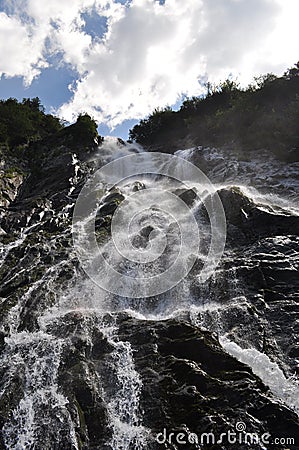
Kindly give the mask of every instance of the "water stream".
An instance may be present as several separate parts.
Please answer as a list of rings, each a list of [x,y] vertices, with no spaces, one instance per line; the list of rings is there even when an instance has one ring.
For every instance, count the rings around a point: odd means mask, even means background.
[[[124,179],[116,188],[124,198],[124,205],[131,203],[138,213],[128,228],[118,229],[117,236],[124,249],[130,241],[130,255],[137,251],[138,259],[128,261],[115,250],[115,241],[108,234],[99,245],[99,250],[107,262],[119,272],[134,279],[153,277],[164,272],[176,262],[182,246],[180,232],[185,223],[187,211],[178,209],[174,199],[171,205],[170,195],[181,195],[200,230],[200,246],[196,246],[193,235],[182,243],[190,249],[181,259],[180,269],[188,265],[188,259],[195,254],[191,267],[178,283],[168,284],[172,288],[150,296],[125,296],[113,291],[108,293],[97,283],[98,277],[90,280],[75,262],[76,256],[72,247],[67,258],[62,257],[43,271],[42,276],[32,282],[19,299],[11,304],[3,320],[4,346],[1,364],[1,403],[13,406],[3,426],[3,440],[5,448],[16,450],[31,449],[87,449],[78,440],[78,429],[85,428],[79,413],[71,409],[70,400],[61,385],[60,372],[63,367],[70,373],[66,354],[78,355],[78,378],[85,376],[87,386],[91,393],[89,409],[103,405],[108,419],[107,434],[97,448],[117,450],[139,450],[146,448],[150,429],[144,425],[145,412],[140,401],[144,381],[135,364],[133,344],[119,334],[119,320],[124,314],[138,321],[165,321],[168,317],[188,320],[192,325],[215,334],[224,350],[246,365],[268,386],[277,400],[298,413],[298,383],[281,346],[269,330],[269,338],[275,351],[270,356],[260,345],[261,329],[270,330],[267,315],[259,315],[236,274],[237,265],[231,264],[236,257],[236,251],[227,247],[221,261],[207,280],[201,283],[198,275],[206,260],[211,239],[211,228],[203,207],[203,198],[212,194],[201,183],[184,186],[176,180],[156,174],[162,169],[153,158],[151,165],[145,157],[143,173]],[[240,163],[228,165],[226,175],[224,166],[214,165],[209,174],[217,192],[233,190],[261,211],[276,215],[294,217],[299,215],[299,210],[295,195],[296,183],[290,168],[290,177],[280,176],[276,161],[263,168],[269,174],[254,178],[254,164],[248,162],[241,167]],[[93,159],[98,167],[128,155],[143,155],[143,149],[135,145],[120,146],[114,139],[106,142]],[[22,229],[17,239],[1,247],[2,264],[6,264],[10,255],[30,236],[35,240],[33,226]],[[63,241],[71,236],[72,226],[70,220],[64,230],[49,237],[56,252],[64,246]],[[95,356],[95,336],[98,332],[101,336],[101,345],[110,346],[109,354],[102,362]],[[80,163],[75,154],[76,175],[70,179],[69,197],[73,194],[77,183]],[[102,205],[116,186],[112,184],[101,184]],[[178,156],[194,163],[195,149],[176,152]],[[23,322],[36,303],[38,312],[27,329]],[[30,264],[24,261],[24,270],[32,273],[38,267],[39,259],[32,258]],[[147,206],[146,199],[153,188],[165,193],[153,203],[151,196]],[[145,260],[148,248],[156,257],[162,246],[164,250],[162,257]],[[70,219],[75,201],[70,200],[69,208],[64,207],[64,214]],[[223,156],[214,151],[210,153],[210,161],[220,160]],[[90,355],[90,365],[83,365],[83,356]],[[19,276],[12,268],[9,280]],[[66,270],[71,264],[71,275],[64,278]],[[249,213],[244,210],[244,221]],[[194,199],[191,191],[199,195]],[[140,198],[136,193],[146,193]]]

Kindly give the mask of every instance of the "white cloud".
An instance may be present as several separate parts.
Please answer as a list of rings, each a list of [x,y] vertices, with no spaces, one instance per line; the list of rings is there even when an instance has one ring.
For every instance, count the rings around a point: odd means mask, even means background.
[[[30,84],[33,78],[39,74],[41,69],[47,66],[43,58],[40,45],[36,42],[34,47],[32,44],[32,38],[29,27],[25,26],[16,18],[10,17],[3,12],[0,12],[0,76],[4,75],[8,77],[19,76],[24,77],[25,84]]]
[[[82,13],[94,9],[100,14],[106,15],[110,9],[114,14],[118,8],[113,5],[113,0],[71,0],[52,0],[48,2],[43,2],[39,0],[6,0],[6,9],[0,13],[0,77],[3,73],[6,77],[23,76],[26,84],[30,84],[34,78],[40,74],[40,70],[48,65],[47,61],[54,54],[60,53],[64,56],[62,62],[69,64],[80,73],[84,72],[85,56],[90,47],[92,39],[82,29],[84,22],[81,17]]]
[[[184,51],[192,42],[192,36],[185,32],[188,22],[186,16],[200,9],[194,2],[190,11],[190,5],[176,7],[170,2],[163,7],[156,2],[145,0],[135,0],[120,19],[111,23],[109,32],[104,43],[99,43],[93,46],[85,63],[86,77],[78,82],[75,89],[74,97],[71,103],[62,107],[61,113],[69,118],[73,112],[78,113],[82,108],[103,120],[108,121],[111,125],[115,125],[127,118],[138,118],[152,111],[154,107],[174,103],[177,99],[181,89],[189,93],[201,90],[196,78],[204,68],[199,57],[189,65],[181,66],[181,60]],[[97,112],[96,105],[102,109],[102,113]]]
[[[60,54],[63,62],[71,65],[79,74],[76,84],[72,86],[73,96],[69,103],[63,105],[58,112],[69,121],[82,111],[90,112],[98,121],[114,126],[126,119],[144,117],[156,107],[174,104],[182,93],[189,95],[198,95],[203,89],[199,82],[199,78],[208,77],[212,81],[223,79],[231,73],[238,75],[241,82],[248,83],[254,75],[271,71],[281,72],[298,60],[296,21],[299,10],[299,3],[294,0],[166,0],[164,6],[154,0],[131,0],[126,6],[114,0],[52,0],[48,3],[37,0],[13,0],[14,8],[9,18],[5,13],[0,15],[0,38],[9,35],[6,46],[0,45],[0,70],[8,76],[22,75],[30,82],[53,53]],[[82,14],[87,12],[107,17],[108,30],[105,36],[94,39],[85,28]]]

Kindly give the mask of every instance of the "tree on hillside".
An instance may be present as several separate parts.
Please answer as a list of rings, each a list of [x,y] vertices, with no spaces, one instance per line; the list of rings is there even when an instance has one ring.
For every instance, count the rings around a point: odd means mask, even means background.
[[[284,76],[286,79],[290,79],[295,77],[299,77],[299,61],[298,61],[293,68],[288,69],[284,74]]]
[[[88,144],[94,141],[98,136],[97,128],[97,124],[94,119],[93,119],[86,113],[79,115],[76,122],[65,129],[68,134],[72,137],[74,143],[83,144]]]
[[[241,89],[235,81],[228,79],[216,86],[209,85],[205,96],[188,98],[184,100],[179,111],[163,110],[155,111],[146,119],[140,121],[130,132],[130,138],[142,144],[159,148],[161,144],[168,143],[168,147],[177,148],[177,144],[181,145],[181,140],[186,139],[198,145],[233,145],[246,151],[251,149],[266,148],[272,149],[277,156],[288,159],[290,150],[292,150],[292,158],[299,158],[295,155],[299,148],[299,61],[281,77],[269,73],[255,78],[255,84],[251,84],[245,89]]]
[[[26,144],[32,141],[43,138],[58,131],[63,127],[61,124],[59,119],[49,114],[45,114],[44,109],[38,97],[32,99],[24,98],[22,102],[18,102],[15,98],[8,98],[10,99],[0,101],[0,142],[8,144],[12,148],[16,146]]]

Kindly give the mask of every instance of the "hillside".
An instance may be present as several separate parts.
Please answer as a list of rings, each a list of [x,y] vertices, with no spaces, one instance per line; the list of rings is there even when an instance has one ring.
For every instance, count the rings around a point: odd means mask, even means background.
[[[261,76],[245,89],[240,89],[236,82],[228,80],[217,86],[207,85],[207,92],[205,96],[186,99],[183,103],[179,111],[173,111],[169,108],[157,109],[146,119],[140,121],[130,132],[130,139],[143,145],[152,150],[160,150],[163,146],[164,150],[170,153],[180,148],[185,148],[198,145],[222,147],[228,145],[238,150],[242,155],[251,150],[268,149],[281,159],[289,161],[299,160],[299,62],[294,67],[286,71],[283,77],[279,78],[272,74]]]

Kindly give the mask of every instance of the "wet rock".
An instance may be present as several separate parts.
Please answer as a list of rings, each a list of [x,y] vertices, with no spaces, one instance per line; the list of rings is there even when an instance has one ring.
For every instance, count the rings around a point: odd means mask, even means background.
[[[0,422],[1,430],[3,426],[11,416],[13,408],[16,408],[23,396],[24,388],[24,369],[18,372],[12,371],[9,377],[3,367],[0,373],[1,383],[4,387],[2,394],[1,392],[0,407]],[[1,448],[5,448],[4,446]]]
[[[104,217],[110,215],[114,213],[118,206],[118,204],[114,202],[110,202],[112,203],[105,203],[99,207],[99,213],[101,217]]]
[[[5,334],[4,332],[0,332],[0,354],[4,348],[5,344]]]
[[[102,198],[100,206],[99,206],[97,215],[100,217],[104,217],[113,214],[119,205],[124,199],[125,198],[123,194],[118,190],[114,190],[107,195]]]
[[[121,378],[128,364],[125,353],[120,353],[120,366],[116,369],[117,350],[131,347],[133,365],[142,380],[140,403],[136,408],[143,425],[151,429],[148,450],[179,448],[167,442],[162,448],[155,440],[155,436],[165,428],[170,432],[219,433],[234,430],[237,421],[244,421],[249,432],[298,435],[298,419],[293,412],[273,396],[251,369],[227,354],[219,343],[217,334],[225,334],[242,347],[252,347],[268,355],[289,375],[296,374],[299,355],[298,328],[298,218],[279,209],[265,208],[250,198],[241,187],[227,185],[218,191],[226,212],[228,227],[228,240],[225,253],[213,277],[203,284],[197,280],[205,258],[199,258],[184,283],[186,290],[172,291],[152,299],[126,299],[116,296],[111,299],[88,283],[73,248],[71,224],[74,203],[89,174],[98,168],[84,148],[74,148],[62,137],[31,146],[30,176],[26,177],[1,208],[1,226],[4,232],[0,237],[3,263],[0,269],[1,285],[1,318],[0,351],[8,359],[5,337],[30,338],[14,359],[8,360],[14,370],[4,365],[0,371],[0,417],[3,425],[10,421],[26,390],[24,354],[39,348],[39,340],[51,338],[63,343],[57,364],[57,379],[58,393],[64,396],[66,405],[58,420],[63,424],[58,434],[49,425],[49,417],[56,417],[57,411],[46,402],[38,426],[43,448],[73,448],[69,438],[68,412],[72,423],[79,448],[109,450],[113,428],[109,409],[123,391],[125,401],[132,401],[129,373]],[[239,164],[216,155],[213,150],[198,149],[193,156],[201,168],[205,168],[213,179],[224,180],[242,171],[251,173],[245,163]],[[96,218],[96,236],[100,244],[109,240],[111,216],[126,196],[120,190],[114,189],[104,193]],[[155,229],[148,224],[138,232],[139,246],[147,246]],[[194,189],[175,191],[190,206],[196,202]],[[125,187],[125,193],[146,188],[142,182],[137,181]],[[103,310],[134,310],[138,319],[124,312],[104,314]],[[281,177],[273,170],[271,182],[281,184]],[[187,309],[176,313],[178,319],[165,319],[166,314],[173,315],[176,308]],[[297,168],[289,166],[293,186]],[[33,365],[32,369],[38,377],[40,366]],[[51,353],[49,347],[43,356],[47,359]],[[171,224],[170,231],[177,235],[177,229]],[[203,211],[199,220],[208,221]],[[120,427],[128,427],[117,418]],[[226,444],[216,447],[228,450]],[[152,320],[154,312],[160,320]],[[260,174],[259,183],[266,183]],[[149,313],[148,321],[142,318]],[[261,450],[261,445],[251,447]],[[250,175],[257,180],[258,174]]]
[[[244,235],[247,239],[258,238],[282,234],[288,234],[291,229],[293,234],[299,234],[299,218],[294,216],[277,213],[268,212],[258,206],[243,193],[240,188],[233,187],[228,189],[221,189],[218,193],[223,205],[227,222],[230,227],[228,236],[233,240],[234,236],[234,230],[239,229],[239,238],[244,239]],[[238,243],[238,236],[235,236]]]
[[[195,188],[191,189],[179,189],[174,191],[174,194],[181,198],[188,206],[192,206],[192,205],[197,197],[196,190]]]
[[[155,437],[166,428],[168,433],[175,430],[183,432],[187,430],[200,436],[206,432],[213,432],[219,436],[222,432],[227,433],[229,429],[234,431],[236,423],[242,421],[247,424],[247,431],[261,433],[267,431],[274,436],[277,432],[277,423],[274,417],[279,417],[280,430],[292,430],[292,436],[299,432],[299,426],[296,415],[283,406],[272,401],[271,394],[250,369],[224,352],[214,335],[206,331],[202,331],[187,323],[170,319],[160,322],[148,321],[144,322],[129,318],[120,324],[120,333],[122,339],[129,340],[134,346],[136,354],[135,362],[143,379],[142,399],[141,400],[144,411],[144,425],[150,427],[153,448],[162,448],[154,444]],[[167,448],[177,448],[168,445]],[[241,445],[240,449],[247,448]]]
[[[67,367],[67,372],[62,371],[61,376],[61,385],[67,397],[69,398],[70,404],[75,406],[75,411],[73,411],[73,420],[76,421],[75,413],[77,416],[77,423],[76,432],[82,444],[88,448],[96,448],[100,446],[104,447],[105,443],[109,438],[110,433],[106,407],[104,401],[100,398],[97,384],[98,384],[97,378],[91,367],[83,362]]]
[[[238,277],[242,280],[243,290],[246,294],[248,299],[255,304],[260,315],[266,318],[267,322],[272,325],[267,326],[266,334],[272,336],[272,340],[276,343],[283,353],[285,360],[288,360],[290,366],[294,366],[299,347],[298,330],[298,323],[299,311],[298,309],[299,297],[298,293],[299,289],[298,270],[296,261],[299,250],[299,237],[295,236],[285,236],[264,238],[255,244],[244,249],[243,254],[236,262]],[[256,301],[256,295],[258,292],[263,300],[262,303]]]
[[[119,203],[124,200],[125,197],[124,196],[119,190],[114,190],[114,191],[105,196],[104,196],[102,200],[104,204],[107,204],[112,202]]]
[[[135,192],[145,189],[147,187],[141,182],[138,181],[134,182],[132,187],[132,191]]]
[[[149,226],[144,227],[140,230],[139,234],[146,239],[148,239],[149,238],[152,231],[154,231],[154,228],[153,227],[149,225]]]

